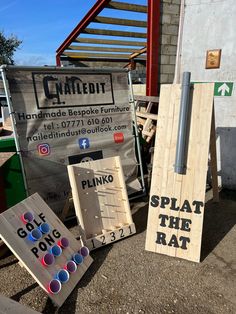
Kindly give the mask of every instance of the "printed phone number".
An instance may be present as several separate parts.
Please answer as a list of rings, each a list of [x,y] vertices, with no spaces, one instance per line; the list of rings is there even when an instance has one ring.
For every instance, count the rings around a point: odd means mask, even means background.
[[[87,120],[70,120],[62,121],[60,125],[61,125],[62,129],[63,128],[77,127],[86,125],[90,126],[97,125],[102,125],[112,123],[112,117],[105,117],[103,118],[91,118]]]

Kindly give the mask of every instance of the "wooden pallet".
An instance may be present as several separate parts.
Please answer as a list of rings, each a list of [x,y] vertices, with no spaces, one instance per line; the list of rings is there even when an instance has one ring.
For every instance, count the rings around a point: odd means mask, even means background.
[[[161,89],[157,130],[158,137],[156,138],[154,156],[151,187],[147,230],[146,243],[146,250],[199,262],[200,260],[201,241],[204,211],[206,179],[208,161],[210,138],[211,131],[211,153],[212,167],[214,179],[214,199],[218,201],[218,192],[216,167],[215,136],[213,108],[213,98],[214,84],[195,84],[191,98],[192,108],[190,127],[186,174],[182,175],[174,172],[174,168],[177,138],[179,118],[181,88],[180,85],[163,85]]]
[[[80,225],[83,230],[82,238],[90,249],[94,249],[122,239],[135,233],[135,227],[132,218],[124,178],[121,164],[120,157],[114,157],[68,166],[68,171],[76,214]]]
[[[159,101],[159,97],[147,96],[135,96],[134,98],[136,102],[136,111],[137,123],[138,125],[142,125],[142,136],[144,140],[148,143],[152,142],[151,141],[154,137],[156,129],[157,115],[158,105]],[[155,113],[151,113],[151,112],[154,108],[155,106]]]
[[[63,224],[37,193],[28,198],[9,209],[0,215],[0,233],[1,237],[20,262],[28,271],[48,295],[57,306],[61,306],[80,280],[92,262],[92,258],[88,255],[78,267],[75,273],[70,274],[69,281],[66,283],[62,284],[62,290],[57,294],[53,294],[48,291],[48,284],[55,276],[58,271],[63,268],[66,263],[72,259],[73,254],[79,251],[82,246],[81,242],[76,240],[74,236],[70,232]],[[42,263],[42,257],[50,250],[53,245],[57,244],[62,237],[69,239],[69,247],[62,250],[62,254],[55,258],[55,262],[50,266],[44,266]],[[50,233],[45,235],[39,240],[34,242],[29,239],[30,230],[38,228],[43,222],[47,222],[50,226]],[[25,224],[22,220],[22,214],[29,211],[35,216],[33,222]]]

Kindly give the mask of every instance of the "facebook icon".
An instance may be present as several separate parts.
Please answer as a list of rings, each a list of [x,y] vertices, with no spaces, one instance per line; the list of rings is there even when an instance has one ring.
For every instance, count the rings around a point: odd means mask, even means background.
[[[90,147],[89,139],[87,138],[80,138],[79,141],[79,145],[80,149],[86,149]]]

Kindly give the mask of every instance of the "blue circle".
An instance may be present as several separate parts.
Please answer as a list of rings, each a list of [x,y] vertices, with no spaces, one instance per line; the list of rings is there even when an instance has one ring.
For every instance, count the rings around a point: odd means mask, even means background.
[[[51,253],[55,256],[60,256],[62,252],[62,249],[59,247],[61,246],[55,245],[51,248]]]
[[[39,229],[35,229],[31,231],[30,235],[30,239],[33,241],[37,241],[42,238],[42,234],[40,230]]]
[[[81,254],[77,253],[76,252],[73,256],[73,259],[76,264],[78,264],[78,265],[83,263],[83,256]]]
[[[69,279],[69,274],[67,270],[63,269],[59,270],[56,276],[58,280],[62,283],[66,283]]]
[[[48,223],[44,223],[39,226],[40,231],[44,234],[46,234],[50,232],[50,227]]]

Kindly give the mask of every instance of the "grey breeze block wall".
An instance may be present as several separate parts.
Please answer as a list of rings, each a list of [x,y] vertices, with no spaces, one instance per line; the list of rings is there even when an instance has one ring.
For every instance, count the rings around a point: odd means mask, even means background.
[[[179,22],[180,4],[181,0],[162,0],[161,3],[160,31],[159,63],[159,81],[161,84],[166,83],[171,83],[173,82],[175,67],[175,61],[177,48],[178,32]],[[77,66],[81,67],[85,66],[92,67],[123,67],[127,62],[124,63],[120,62],[101,62],[97,61],[95,62],[79,60],[74,60],[66,61],[66,59],[62,62],[64,66]],[[136,69],[132,71],[132,77],[134,82],[139,81],[146,84],[146,71],[145,62],[136,62]]]
[[[177,47],[178,36],[179,22],[180,6],[181,0],[163,0],[161,3],[161,17],[160,34],[161,34],[160,38],[159,71],[159,78],[161,84],[168,83],[173,83],[175,68],[176,55]]]

